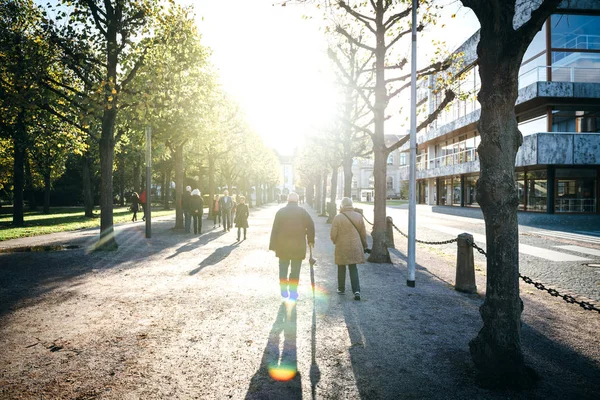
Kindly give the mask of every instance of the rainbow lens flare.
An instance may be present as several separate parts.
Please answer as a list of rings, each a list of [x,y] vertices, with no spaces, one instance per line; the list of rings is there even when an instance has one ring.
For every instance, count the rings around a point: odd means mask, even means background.
[[[296,376],[297,370],[293,365],[288,365],[283,364],[279,365],[275,365],[269,366],[269,374],[271,378],[277,381],[288,381],[292,379]]]

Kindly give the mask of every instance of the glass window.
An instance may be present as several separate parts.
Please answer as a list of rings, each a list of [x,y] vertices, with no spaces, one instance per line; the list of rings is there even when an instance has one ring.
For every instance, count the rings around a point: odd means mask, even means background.
[[[461,182],[460,177],[456,177],[451,181],[453,181],[452,190],[452,205],[456,205],[460,206],[461,204],[461,195],[462,197],[461,188]]]
[[[524,55],[523,60],[525,63],[532,58],[537,56],[540,53],[546,51],[546,23],[544,23],[541,30],[537,33],[527,49]]]
[[[479,176],[470,176],[465,178],[465,206],[478,206],[476,198],[476,184]]]
[[[527,179],[526,183],[527,185],[527,210],[534,211],[546,211],[547,207],[546,205],[547,195],[547,170],[537,170],[535,171],[528,171],[526,175]]]
[[[526,191],[525,178],[525,174],[522,172],[517,172],[516,175],[517,186],[518,196],[518,203],[519,201],[518,208],[520,210],[525,210],[525,199]]]
[[[555,14],[551,16],[551,43],[553,48],[573,49],[600,50],[600,16],[586,15],[577,15]]]
[[[393,184],[393,177],[389,176],[387,178],[387,189],[389,189],[393,190],[394,185]]]
[[[547,121],[547,117],[544,113],[544,115],[540,116],[520,122],[519,121],[518,127],[521,132],[523,136],[525,136],[536,133],[543,132],[548,132]]]
[[[393,152],[389,154],[387,161],[387,165],[393,165],[394,161],[394,156]]]
[[[583,111],[561,110],[552,110],[552,132],[600,132],[600,111]]]
[[[557,179],[557,189],[555,201],[555,212],[594,212],[596,209],[596,179],[583,178],[581,179]],[[579,170],[572,170],[573,174]],[[595,174],[596,171],[590,171]]]

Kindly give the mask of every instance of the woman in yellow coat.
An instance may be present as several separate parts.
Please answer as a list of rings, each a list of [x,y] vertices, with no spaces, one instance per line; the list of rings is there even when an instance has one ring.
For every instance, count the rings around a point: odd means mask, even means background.
[[[360,300],[360,287],[357,266],[356,264],[365,263],[365,258],[364,253],[367,248],[366,231],[362,215],[354,210],[352,200],[346,196],[342,200],[339,214],[334,217],[330,232],[330,236],[335,246],[335,262],[338,266],[338,294],[345,294],[346,265],[348,267],[354,300]]]

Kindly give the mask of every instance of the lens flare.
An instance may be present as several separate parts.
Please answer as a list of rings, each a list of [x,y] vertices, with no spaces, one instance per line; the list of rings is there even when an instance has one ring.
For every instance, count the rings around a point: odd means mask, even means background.
[[[291,365],[276,365],[272,366],[269,366],[269,374],[271,378],[277,381],[288,381],[294,378],[297,372],[296,368]]]

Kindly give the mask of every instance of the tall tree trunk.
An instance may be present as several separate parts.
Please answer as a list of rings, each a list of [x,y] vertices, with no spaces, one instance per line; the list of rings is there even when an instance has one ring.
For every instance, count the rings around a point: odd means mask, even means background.
[[[176,216],[176,220],[175,229],[184,229],[183,213],[181,201],[183,192],[184,175],[183,160],[183,151],[184,143],[182,143],[177,145],[174,152],[175,172],[175,196]]]
[[[315,186],[314,182],[311,181],[308,185],[306,189],[306,201],[309,205],[310,206],[314,208],[314,204],[315,190],[314,188]]]
[[[212,204],[214,200],[216,194],[215,181],[215,163],[214,156],[213,156],[209,154],[208,159],[208,167],[209,193],[210,197],[209,202],[210,203],[209,207],[212,207]]]
[[[24,119],[24,110],[18,113],[13,140],[14,153],[13,158],[14,189],[13,196],[13,217],[12,224],[15,226],[20,227],[24,225],[24,198],[23,194],[24,186],[24,168],[26,145],[25,141],[26,135],[26,128]]]
[[[372,232],[373,244],[372,251],[368,259],[369,262],[380,263],[390,263],[390,257],[387,248],[386,205],[386,196],[387,150],[385,144],[384,130],[385,112],[388,102],[385,84],[385,29],[383,21],[384,10],[381,2],[377,2],[376,21],[376,30],[375,73],[376,77],[375,84],[374,125],[373,147],[374,157],[374,184],[375,188],[374,197],[374,224]]]
[[[31,156],[25,152],[24,164],[25,176],[25,190],[28,195],[29,199],[29,211],[37,211],[37,206],[36,195],[34,186],[33,177],[31,166]]]
[[[345,156],[343,163],[344,183],[344,197],[351,198],[352,186],[352,181],[353,175],[352,171],[353,157],[349,156]]]
[[[327,183],[328,173],[329,172],[325,171],[323,177],[322,184],[323,188],[322,186],[321,209],[321,215],[326,215],[327,211],[327,206],[326,208],[327,200]]]
[[[96,250],[116,250],[118,245],[115,239],[113,221],[113,173],[114,151],[114,125],[116,117],[116,109],[105,109],[102,126],[102,136],[100,140],[101,189],[100,194],[100,206],[101,210],[100,227],[100,238],[96,246]],[[150,195],[148,191],[148,200]]]
[[[92,185],[90,168],[91,160],[87,151],[82,158],[82,178],[83,194],[85,215],[88,219],[94,217],[93,212],[94,204],[92,192]]]
[[[256,206],[259,206],[263,204],[262,197],[262,190],[260,182],[257,179],[256,183],[255,188]]]
[[[322,183],[321,185],[322,179],[321,174],[319,174],[316,181],[315,186],[314,206],[315,210],[317,213],[321,213],[321,203],[322,205],[321,199]]]
[[[327,223],[332,223],[333,219],[335,216],[337,211],[336,202],[337,187],[338,181],[338,177],[339,165],[332,168],[331,184],[330,201],[331,205],[328,209],[328,216]]]
[[[129,199],[125,199],[125,181],[126,165],[126,161],[124,156],[121,156],[121,161],[119,171],[119,178],[120,184],[119,182],[120,200],[120,206],[125,206]]]
[[[51,179],[51,171],[49,167],[44,170],[44,198],[43,213],[45,214],[49,214],[50,212],[50,201]]]
[[[168,166],[165,169],[165,184],[163,192],[164,192],[164,207],[162,207],[166,210],[170,210],[171,187],[171,181],[172,169],[170,165],[166,165]]]
[[[518,72],[521,60],[514,60],[506,51],[503,37],[495,32],[488,38],[489,30],[483,30],[478,48],[479,68],[482,85],[478,97],[481,107],[481,115],[478,126],[482,138],[478,150],[481,171],[477,184],[477,200],[484,214],[487,242],[487,281],[485,302],[479,307],[484,326],[469,344],[474,364],[489,378],[520,387],[528,386],[535,378],[535,373],[525,365],[522,352],[520,338],[522,303],[519,296],[519,281],[518,224],[517,217],[518,199],[515,176],[515,160],[518,149],[522,143],[522,136],[518,129],[514,108],[518,92]]]

